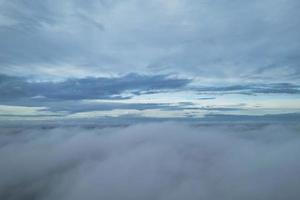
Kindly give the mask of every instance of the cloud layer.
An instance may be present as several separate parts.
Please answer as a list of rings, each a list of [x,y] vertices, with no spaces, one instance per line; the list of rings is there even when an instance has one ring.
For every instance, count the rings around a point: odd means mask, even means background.
[[[1,91],[0,101],[10,100],[17,100],[21,98],[32,98],[33,102],[35,97],[41,100],[41,98],[50,99],[54,99],[59,101],[64,100],[100,99],[123,99],[130,98],[136,95],[160,93],[161,92],[171,92],[175,90],[179,90],[192,91],[199,94],[214,94],[216,95],[231,94],[254,95],[259,94],[300,94],[300,86],[295,84],[285,83],[261,84],[245,84],[227,85],[203,86],[199,85],[195,86],[188,86],[188,84],[194,83],[192,79],[173,77],[169,75],[144,75],[131,73],[123,76],[111,77],[92,77],[67,79],[63,81],[42,81],[33,81],[25,77],[9,76],[0,73],[0,93]],[[123,93],[127,93],[127,96],[122,96]]]
[[[273,114],[295,113],[299,112],[300,105],[298,100],[300,96],[300,86],[295,84],[286,83],[260,84],[256,83],[246,84],[225,85],[211,84],[210,86],[200,85],[193,79],[183,78],[173,75],[144,75],[131,73],[123,76],[74,78],[58,81],[42,81],[32,80],[29,78],[0,74],[0,118],[4,119],[10,117],[23,117],[30,116],[34,119],[38,119],[42,116],[47,117],[79,117],[83,118],[88,117],[92,118],[104,116],[108,117],[133,115],[137,116],[166,117],[170,118],[179,117],[202,117],[206,114],[236,114],[253,115],[256,111],[256,115]],[[266,98],[271,98],[266,104]]]
[[[204,79],[230,80],[287,81],[296,82],[299,78],[299,55],[300,49],[299,42],[299,0],[255,0],[250,2],[223,0],[217,2],[208,0],[153,0],[142,3],[138,0],[121,1],[117,0],[89,0],[88,2],[80,0],[66,0],[62,2],[58,0],[32,1],[28,2],[24,0],[18,1],[1,1],[0,42],[0,66],[5,73],[12,74],[63,77],[92,75],[97,74],[137,72],[141,73],[154,72],[177,72],[200,77]]]
[[[299,199],[300,161],[298,154],[300,145],[299,126],[290,124],[281,125],[269,124],[211,125],[193,126],[169,123],[134,125],[126,128],[84,129],[79,127],[47,129],[35,128],[28,129],[6,128],[1,128],[0,149],[0,197],[7,200],[32,199],[48,200],[105,199],[115,200],[120,199],[136,200],[145,199],[169,200],[182,199],[207,199],[214,200],[221,199],[228,200],[237,199],[280,200],[285,199],[294,200]]]
[[[126,112],[135,113],[148,107],[151,113],[160,111],[162,116],[178,116],[177,110],[184,110],[179,116],[195,116],[200,117],[206,114],[221,114],[256,115],[294,113],[299,112],[300,84],[299,36],[300,18],[299,12],[300,4],[298,0],[253,0],[248,2],[227,0],[149,0],[145,2],[138,0],[63,0],[30,0],[0,1],[0,106],[7,110],[9,105],[14,116],[26,116],[15,111],[22,106],[29,110],[40,109],[56,113],[38,113],[37,118],[42,114],[49,116],[61,116],[80,112],[80,116],[87,116],[87,112],[100,112],[122,110],[119,115]],[[97,99],[110,101],[103,104],[88,105],[81,100],[93,100]],[[9,117],[5,112],[0,111],[0,118]],[[172,110],[177,112],[169,114],[161,110]],[[184,106],[180,103],[189,103],[191,106]]]
[[[124,76],[107,78],[109,77],[98,78],[90,77],[78,79],[68,79],[64,81],[56,82],[36,82],[28,81],[26,78],[2,75],[0,73],[0,92],[2,93],[0,100],[16,100],[19,98],[46,98],[60,100],[69,100],[92,99],[115,99],[130,98],[128,97],[121,97],[122,93],[129,91],[133,94],[138,95],[141,93],[154,93],[160,91],[178,89],[183,87],[191,81],[187,79],[173,78],[163,75],[150,75],[128,74]]]

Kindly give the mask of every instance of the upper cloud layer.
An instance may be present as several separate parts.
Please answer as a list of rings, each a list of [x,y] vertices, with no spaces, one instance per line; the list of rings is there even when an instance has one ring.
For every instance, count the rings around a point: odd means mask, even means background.
[[[163,109],[184,110],[190,116],[194,116],[195,112],[202,116],[213,111],[221,110],[229,114],[273,114],[299,112],[300,63],[299,56],[300,48],[299,37],[300,17],[299,12],[300,4],[298,0],[268,0],[238,1],[222,0],[218,1],[206,0],[151,0],[144,2],[137,0],[122,1],[118,0],[63,0],[47,0],[41,1],[11,0],[1,1],[0,14],[0,72],[6,75],[0,75],[0,101],[2,105],[40,107],[46,110],[63,112],[61,113],[46,113],[52,115],[120,109],[128,109],[134,112],[148,108],[154,113]],[[131,99],[131,105],[123,104],[87,106],[80,101],[84,99],[93,99],[120,100]],[[151,93],[158,94],[155,102],[151,102]],[[197,106],[182,106],[181,102],[188,102]],[[196,101],[202,98],[207,98],[206,94],[215,99]],[[183,92],[172,96],[171,92],[179,90]],[[234,108],[230,105],[245,105]],[[171,74],[176,76],[166,76],[160,74]],[[260,113],[256,108],[265,109]],[[138,99],[133,97],[144,97]]]
[[[138,0],[121,1],[117,0],[107,1],[95,1],[67,0],[62,2],[58,0],[34,1],[11,1],[2,1],[1,8],[0,35],[0,69],[7,74],[26,74],[47,77],[102,75],[108,73],[121,73],[125,74],[132,71],[146,73],[159,71],[181,73],[201,77],[202,81],[215,79],[220,80],[249,80],[291,82],[297,82],[299,78],[299,37],[300,17],[298,12],[300,4],[298,0],[273,0],[237,1],[223,0],[219,1],[197,0],[170,1],[162,0],[153,0],[142,3]]]

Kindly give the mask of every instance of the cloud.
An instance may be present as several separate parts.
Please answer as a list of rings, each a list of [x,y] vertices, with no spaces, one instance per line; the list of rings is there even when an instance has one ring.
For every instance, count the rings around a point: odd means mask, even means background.
[[[80,79],[76,78],[58,82],[32,82],[28,81],[24,78],[14,77],[3,75],[0,76],[0,90],[3,95],[1,95],[0,100],[7,100],[30,97],[33,98],[37,97],[61,100],[99,99],[116,99],[131,98],[129,97],[122,97],[122,92],[131,91],[136,95],[138,95],[142,92],[154,92],[164,90],[169,90],[178,89],[186,85],[191,81],[188,79],[173,78],[165,75],[149,75],[129,74],[124,76],[107,78],[99,78],[89,77]]]
[[[154,124],[144,124],[122,128],[115,128],[93,129],[58,127],[50,129],[32,128],[1,128],[0,158],[0,195],[1,199],[39,199],[43,200],[60,199],[66,200],[87,199],[165,199],[229,199],[265,199],[299,199],[300,194],[298,189],[300,169],[300,160],[298,155],[300,142],[298,125],[286,124],[279,125],[271,124],[238,124],[194,126],[171,123],[158,123]]]
[[[285,83],[261,84],[253,83],[234,85],[212,85],[206,86],[198,85],[197,80],[182,78],[173,75],[144,75],[131,73],[123,76],[107,77],[92,77],[67,79],[60,81],[38,81],[23,77],[11,76],[0,74],[0,101],[2,106],[16,106],[10,110],[11,116],[24,116],[22,112],[17,112],[18,107],[27,107],[27,109],[40,107],[39,112],[33,112],[37,115],[66,117],[72,114],[76,116],[102,114],[106,114],[120,112],[123,116],[127,111],[141,117],[145,114],[153,116],[157,112],[170,117],[180,117],[184,116],[188,118],[201,117],[205,114],[242,114],[251,115],[274,114],[299,112],[297,100],[300,93],[300,86],[295,84]],[[272,104],[271,99],[267,105],[263,98],[270,98],[272,94],[274,99]],[[252,95],[252,98],[247,101],[243,99],[243,95]],[[1,117],[10,117],[6,112],[0,112]],[[231,94],[240,95],[235,99],[230,99]],[[286,96],[286,100],[282,98],[282,94]]]
[[[281,81],[298,82],[299,78],[299,26],[299,0],[255,0],[250,2],[223,0],[219,2],[204,0],[190,0],[176,1],[152,0],[142,4],[137,0],[122,1],[116,0],[106,1],[89,0],[89,4],[80,0],[67,0],[63,2],[57,0],[33,1],[29,2],[12,0],[2,2],[1,7],[0,38],[0,66],[3,72],[11,75],[15,73],[40,76],[54,76],[63,77],[72,75],[81,76],[83,71],[88,75],[108,73],[120,73],[125,74],[129,72],[146,73],[150,72],[181,73],[199,77],[203,80],[216,80],[223,81],[236,79],[240,81],[251,80],[265,82]],[[65,70],[69,73],[60,73]]]
[[[271,114],[257,115],[241,115],[237,114],[233,115],[227,114],[215,114],[209,113],[211,114],[206,114],[203,120],[206,121],[219,122],[217,121],[238,122],[279,122],[277,123],[286,122],[299,122],[300,118],[300,114],[299,112],[295,112],[296,113]]]
[[[247,94],[251,95],[260,94],[300,94],[300,86],[295,84],[285,83],[260,84],[257,84],[254,83],[250,84],[239,85],[219,86],[201,86],[193,88],[195,89],[195,90],[200,92],[201,93],[210,93],[229,94]]]
[[[133,74],[133,73],[122,76],[114,77],[92,77],[67,79],[63,81],[53,82],[46,81],[44,82],[30,81],[23,77],[0,75],[0,89],[1,95],[0,100],[4,101],[17,100],[21,98],[31,98],[32,101],[37,101],[37,102],[49,99],[64,100],[100,99],[126,99],[136,95],[153,94],[164,91],[169,92],[173,90],[178,90],[183,89],[203,94],[247,94],[251,95],[260,94],[300,94],[300,86],[295,84],[285,83],[261,84],[230,85],[228,86],[188,86],[189,83],[193,83],[191,79],[171,77],[167,75],[147,75]],[[129,93],[124,96],[125,92]],[[27,102],[23,99],[25,104]]]

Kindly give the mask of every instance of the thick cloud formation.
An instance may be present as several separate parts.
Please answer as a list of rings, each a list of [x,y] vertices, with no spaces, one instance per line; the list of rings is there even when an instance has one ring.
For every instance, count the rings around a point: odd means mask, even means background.
[[[177,89],[183,87],[189,83],[190,79],[172,78],[165,75],[143,75],[131,73],[124,76],[114,77],[90,77],[78,79],[79,78],[69,79],[58,82],[36,82],[28,81],[26,78],[3,75],[0,74],[0,91],[1,93],[0,100],[15,100],[19,98],[31,97],[48,98],[60,100],[69,100],[92,99],[120,99],[125,98],[120,95],[124,92],[129,91],[138,96],[141,92],[148,93],[152,93],[156,91],[164,90],[168,89],[169,90]]]
[[[180,199],[197,200],[201,199],[216,200],[220,199],[229,200],[249,199],[264,200],[295,200],[300,198],[299,186],[300,182],[300,159],[299,155],[300,145],[299,125],[286,124],[282,125],[270,124],[210,125],[192,126],[168,123],[157,123],[132,126],[125,128],[86,129],[82,128],[28,129],[2,128],[0,137],[0,198],[10,200],[31,199],[48,200],[105,199],[116,200],[121,199],[136,200],[145,199],[173,200]]]
[[[221,86],[197,86],[189,87],[188,84],[192,83],[192,79],[173,77],[166,75],[144,75],[131,73],[124,76],[112,77],[93,77],[66,79],[67,80],[57,82],[45,81],[44,82],[30,81],[24,77],[8,76],[0,73],[0,101],[11,100],[17,100],[21,98],[27,98],[38,97],[39,100],[48,98],[52,99],[61,100],[101,99],[120,99],[129,98],[135,95],[148,94],[157,93],[163,91],[169,92],[181,89],[193,91],[202,94],[245,94],[249,95],[258,94],[300,94],[300,85],[286,83],[262,84],[252,84]],[[130,92],[130,96],[122,96],[122,92]]]

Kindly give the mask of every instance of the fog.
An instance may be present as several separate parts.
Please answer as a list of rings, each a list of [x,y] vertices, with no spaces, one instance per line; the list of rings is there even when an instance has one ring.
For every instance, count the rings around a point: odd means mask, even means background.
[[[91,129],[76,127],[59,127],[51,129],[32,128],[22,129],[2,128],[0,136],[0,199],[7,200],[32,200],[36,199],[41,200],[122,200],[213,200],[296,200],[300,199],[300,126],[288,124],[254,124],[192,125],[177,123],[153,123],[114,128],[95,128]]]

